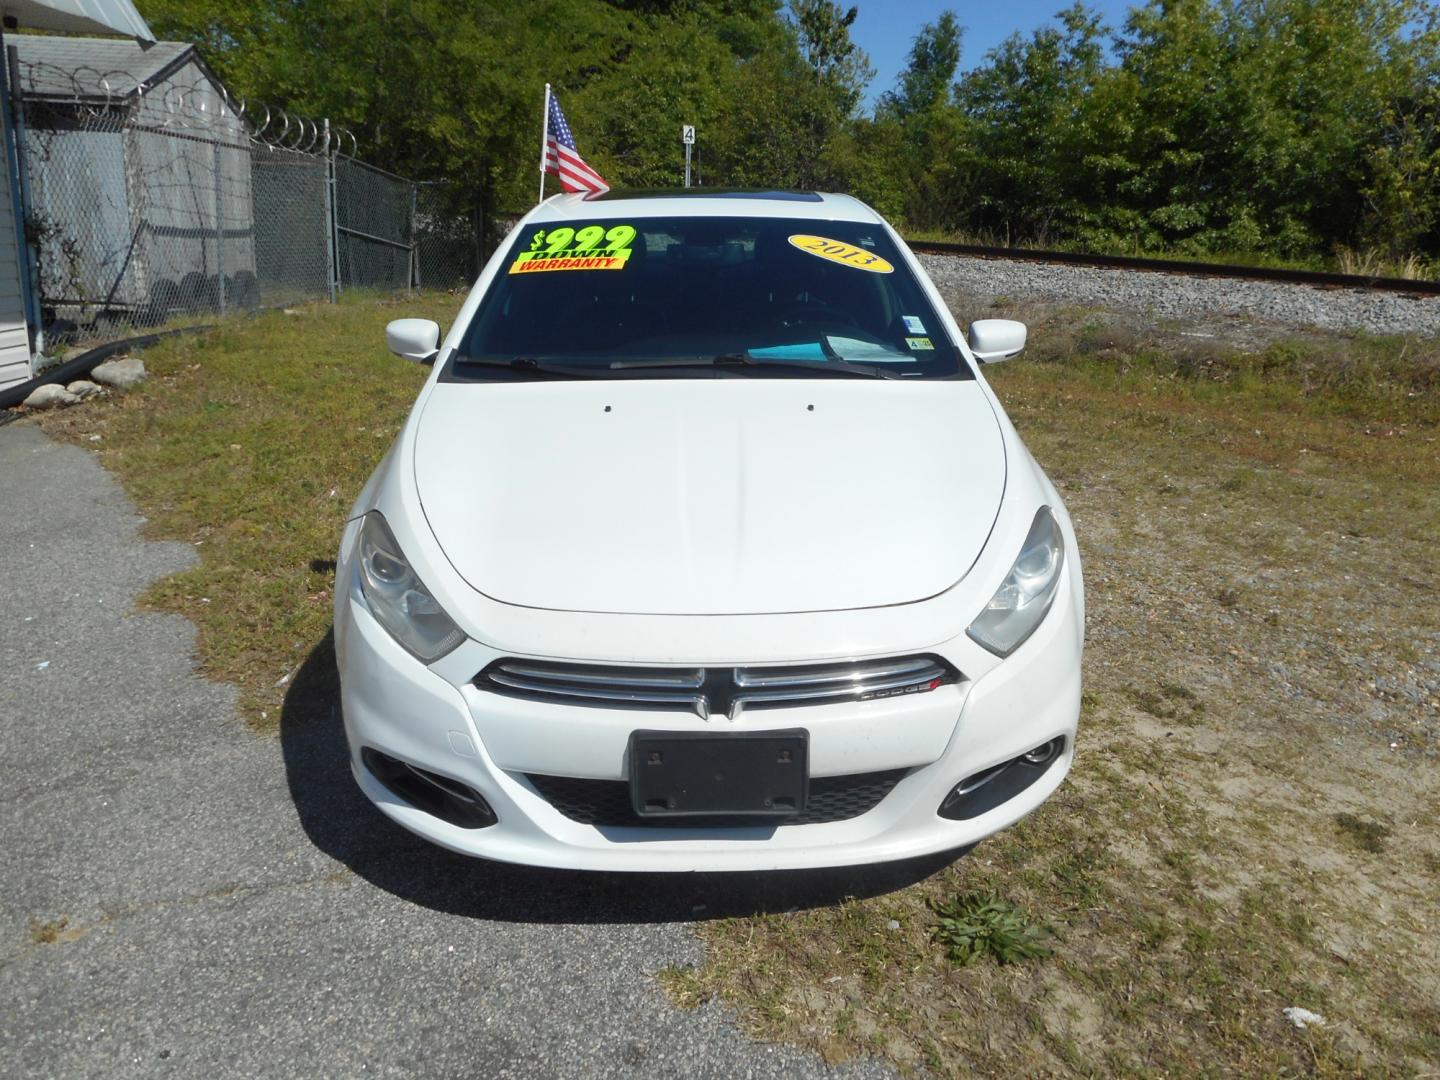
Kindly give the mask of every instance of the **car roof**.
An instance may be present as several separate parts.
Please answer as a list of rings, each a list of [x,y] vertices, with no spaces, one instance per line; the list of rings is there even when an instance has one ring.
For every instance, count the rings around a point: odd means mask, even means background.
[[[563,194],[550,197],[527,215],[529,221],[572,221],[581,217],[601,219],[661,217],[757,217],[836,220],[863,223],[882,223],[880,216],[863,202],[844,194],[794,191],[759,191],[728,189],[691,189],[611,191],[598,195]]]

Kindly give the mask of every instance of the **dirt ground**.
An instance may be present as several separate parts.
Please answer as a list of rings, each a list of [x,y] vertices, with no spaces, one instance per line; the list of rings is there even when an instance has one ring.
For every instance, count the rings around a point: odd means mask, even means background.
[[[990,369],[989,377],[1031,449],[1059,486],[1074,517],[1086,573],[1088,620],[1084,710],[1073,777],[1041,811],[916,887],[834,908],[761,915],[707,925],[708,966],[666,973],[667,986],[685,1004],[716,995],[737,1005],[756,1034],[818,1046],[834,1059],[877,1052],[905,1068],[943,1075],[1440,1075],[1440,642],[1436,408],[1437,343],[1301,337],[1262,326],[1191,325],[1148,328],[1135,316],[999,308],[1033,324],[1030,357]],[[994,892],[1014,902],[1047,936],[1050,956],[1017,964],[953,964],[932,938],[935,904],[958,894]],[[1324,1018],[1302,1029],[1285,1012],[1296,1006]],[[955,309],[977,315],[973,298],[952,298]]]
[[[939,1075],[1440,1075],[1440,544],[1440,341],[1311,336],[1226,320],[1171,326],[1089,311],[1024,309],[956,296],[957,313],[1026,318],[1033,331],[1025,357],[988,370],[992,382],[1031,449],[1062,491],[1075,520],[1086,572],[1088,620],[1084,710],[1072,777],[1038,813],[926,880],[885,896],[701,923],[708,962],[662,973],[664,985],[682,1005],[717,997],[734,1006],[753,1035],[817,1047],[831,1059],[877,1053],[905,1069]],[[146,603],[193,619],[203,671],[241,687],[241,710],[261,733],[272,729],[298,656],[328,628],[329,553],[346,507],[408,408],[421,373],[396,365],[375,345],[393,306],[316,307],[153,348],[145,359],[156,375],[139,392],[44,417],[46,430],[97,450],[151,519],[150,533],[195,544],[201,564],[154,587]],[[991,892],[1011,903],[1044,938],[1049,955],[1015,964],[954,964],[933,937],[938,903]],[[1324,1018],[1302,1029],[1285,1013],[1296,1006]]]

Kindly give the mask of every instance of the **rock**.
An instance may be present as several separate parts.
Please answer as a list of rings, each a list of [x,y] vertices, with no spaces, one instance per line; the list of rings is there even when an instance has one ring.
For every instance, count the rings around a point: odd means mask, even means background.
[[[1297,1029],[1304,1029],[1310,1026],[1325,1026],[1326,1022],[1324,1017],[1305,1008],[1296,1006],[1292,1006],[1281,1010]]]
[[[1159,318],[1176,319],[1257,318],[1267,322],[1334,330],[1427,336],[1440,334],[1440,302],[1418,302],[1399,293],[1376,294],[1345,290],[1321,290],[1308,285],[1192,277],[1114,269],[928,254],[919,257],[943,295],[960,302],[957,309],[977,318],[985,301],[1000,297],[1008,302],[1036,300],[1116,311],[1137,312],[1150,322]],[[1224,336],[1233,337],[1235,330],[1227,326]]]
[[[43,410],[76,404],[81,399],[76,395],[71,393],[64,387],[57,384],[46,384],[39,387],[26,397],[22,404],[30,408]]]
[[[120,357],[103,362],[92,371],[92,378],[97,382],[123,390],[131,388],[146,377],[146,372],[142,361],[134,357]]]
[[[66,389],[71,393],[82,399],[104,394],[105,390],[98,384],[89,380],[81,379],[70,383]]]

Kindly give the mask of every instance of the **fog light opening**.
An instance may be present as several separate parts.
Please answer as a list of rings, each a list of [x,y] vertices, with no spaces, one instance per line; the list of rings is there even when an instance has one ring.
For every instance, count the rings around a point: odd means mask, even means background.
[[[1018,795],[1042,777],[1059,757],[1065,746],[1065,736],[1057,736],[1023,754],[965,778],[948,794],[937,811],[939,816],[951,820],[970,820],[998,807]]]
[[[1031,765],[1044,765],[1058,754],[1063,743],[1063,738],[1057,737],[1035,748],[1021,756],[1021,760]]]
[[[361,752],[362,761],[366,769],[393,794],[418,809],[460,828],[473,829],[488,827],[497,823],[497,817],[482,795],[460,782],[420,768],[366,746]]]

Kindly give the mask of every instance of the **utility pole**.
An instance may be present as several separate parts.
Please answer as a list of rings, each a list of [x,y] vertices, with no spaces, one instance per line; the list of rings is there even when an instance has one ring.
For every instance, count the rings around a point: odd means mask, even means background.
[[[688,189],[691,185],[691,162],[692,148],[695,143],[695,127],[691,125],[682,125],[682,142],[684,146],[685,159],[684,174],[684,187]]]

